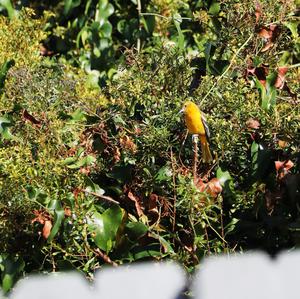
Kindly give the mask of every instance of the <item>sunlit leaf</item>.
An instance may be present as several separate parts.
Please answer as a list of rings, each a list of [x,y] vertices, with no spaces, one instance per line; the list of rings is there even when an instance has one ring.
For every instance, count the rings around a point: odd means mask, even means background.
[[[98,212],[94,212],[89,221],[89,230],[96,245],[101,249],[108,253],[113,249],[117,234],[118,230],[122,223],[123,213],[122,209],[118,206],[113,206],[105,211],[105,212],[101,214]]]
[[[49,203],[48,208],[49,210],[53,210],[54,212],[54,216],[53,225],[49,236],[48,237],[48,242],[51,242],[58,232],[60,228],[62,222],[65,216],[65,213],[60,201],[58,200],[51,200]]]
[[[0,117],[0,135],[5,139],[12,139],[13,137],[13,136],[10,132],[9,127],[12,125],[10,120],[4,117]]]

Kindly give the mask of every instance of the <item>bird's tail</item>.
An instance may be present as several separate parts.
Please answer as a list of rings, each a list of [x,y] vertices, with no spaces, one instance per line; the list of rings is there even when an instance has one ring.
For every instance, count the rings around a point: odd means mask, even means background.
[[[212,161],[213,160],[212,157],[209,147],[209,144],[205,135],[200,135],[200,141],[202,154],[202,158],[204,163],[208,163]]]

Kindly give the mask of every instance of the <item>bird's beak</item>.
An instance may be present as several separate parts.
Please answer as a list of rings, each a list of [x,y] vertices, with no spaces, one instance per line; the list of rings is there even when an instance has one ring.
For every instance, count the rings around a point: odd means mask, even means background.
[[[181,109],[179,112],[179,114],[184,113],[184,109]]]

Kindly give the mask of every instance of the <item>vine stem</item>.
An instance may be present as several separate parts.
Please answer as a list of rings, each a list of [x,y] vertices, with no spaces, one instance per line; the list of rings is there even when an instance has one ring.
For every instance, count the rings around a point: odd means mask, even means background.
[[[199,140],[197,135],[193,135],[193,150],[194,154],[193,163],[193,172],[194,182],[196,185],[197,179],[197,174],[198,158],[198,140]]]
[[[138,13],[139,29],[139,34],[141,31],[141,15],[142,17],[141,8],[141,0],[137,0],[137,9]],[[140,36],[138,36],[137,43],[137,51],[139,54],[141,47],[141,41]]]
[[[171,157],[172,173],[173,173],[172,177],[173,183],[173,219],[172,228],[173,232],[175,232],[176,222],[176,203],[177,199],[176,192],[176,176],[175,178],[176,171],[174,157],[172,147],[170,151]]]
[[[229,70],[232,66],[235,60],[238,55],[242,50],[249,42],[252,39],[253,35],[252,33],[248,38],[236,52],[233,56],[230,62],[230,63],[226,69],[218,78],[211,88],[209,90],[201,101],[199,105],[201,106],[201,105],[209,95],[216,86],[221,79],[227,74]]]

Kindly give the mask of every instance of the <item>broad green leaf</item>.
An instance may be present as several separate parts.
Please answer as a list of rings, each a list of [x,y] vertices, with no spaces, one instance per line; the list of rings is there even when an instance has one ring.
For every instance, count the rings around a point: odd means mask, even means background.
[[[297,39],[299,35],[298,32],[298,27],[300,23],[300,21],[296,20],[292,20],[292,21],[285,22],[284,24],[291,32],[294,39]]]
[[[6,293],[11,290],[12,287],[20,273],[22,272],[25,266],[25,264],[22,258],[20,257],[11,257],[8,255],[6,255],[1,257],[0,264],[1,268],[2,290]]]
[[[184,36],[181,29],[180,24],[182,23],[182,19],[180,15],[177,13],[178,14],[174,14],[173,18],[174,24],[177,30],[178,34],[178,38],[177,45],[181,52],[185,51],[184,50]]]
[[[131,241],[134,241],[138,239],[142,236],[145,235],[148,230],[148,227],[144,224],[140,222],[131,222],[126,225],[126,227],[125,232],[128,236]]]
[[[4,117],[0,117],[0,135],[5,139],[12,139],[13,137],[14,136],[10,133],[9,128],[12,125],[10,120]]]
[[[155,177],[155,180],[159,182],[166,181],[170,181],[172,177],[172,170],[171,168],[167,166],[163,166],[157,173]]]
[[[101,36],[102,37],[110,38],[112,33],[112,26],[109,22],[105,22],[102,26],[99,33]]]
[[[86,177],[87,188],[86,186],[85,190],[87,190],[89,192],[93,192],[99,194],[99,195],[103,195],[105,192],[99,185],[94,183],[89,177]]]
[[[50,234],[48,238],[48,242],[51,242],[55,236],[58,232],[65,215],[64,210],[62,207],[61,202],[58,200],[51,200],[48,206],[48,209],[54,211],[54,217],[53,226],[51,230]]]
[[[14,60],[9,60],[7,61],[1,65],[0,70],[0,91],[4,86],[5,81],[8,70],[15,64]]]
[[[77,7],[81,4],[81,0],[65,0],[64,3],[64,13],[65,15],[69,15],[72,11],[73,9]]]
[[[36,201],[42,204],[43,205],[47,205],[49,202],[49,198],[48,196],[44,191],[37,188],[31,187],[33,186],[28,186],[26,189],[29,199]]]
[[[232,180],[232,178],[229,172],[230,171],[223,171],[222,168],[218,167],[220,168],[217,169],[216,176],[219,180],[221,185],[224,186],[227,181]]]
[[[92,164],[96,161],[96,158],[92,156],[88,155],[78,159],[78,160],[73,163],[67,165],[68,168],[73,169],[78,169],[82,167],[88,166]]]
[[[4,7],[6,9],[9,17],[11,19],[17,15],[17,13],[13,6],[11,1],[9,0],[0,0],[0,8],[1,6]]]
[[[86,120],[86,116],[84,112],[79,108],[77,109],[70,115],[71,117],[71,121],[76,122],[84,121]]]
[[[145,29],[148,34],[152,34],[155,28],[155,17],[153,16],[146,16],[148,17],[143,17],[141,18],[141,22],[144,26]]]
[[[218,15],[220,11],[220,3],[219,3],[215,1],[212,1],[214,2],[210,5],[209,10],[209,14],[216,15]]]
[[[109,253],[113,249],[117,234],[118,231],[122,223],[123,215],[123,211],[120,207],[116,205],[108,209],[103,213],[94,212],[89,221],[89,230],[96,245],[101,249]]]

